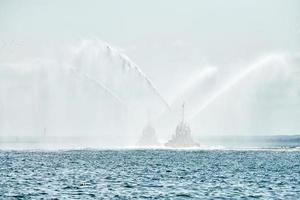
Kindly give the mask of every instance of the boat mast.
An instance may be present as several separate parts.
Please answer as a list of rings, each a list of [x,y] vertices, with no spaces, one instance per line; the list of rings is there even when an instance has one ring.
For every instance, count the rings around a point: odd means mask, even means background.
[[[182,107],[182,120],[184,123],[184,110],[185,104],[183,102]]]

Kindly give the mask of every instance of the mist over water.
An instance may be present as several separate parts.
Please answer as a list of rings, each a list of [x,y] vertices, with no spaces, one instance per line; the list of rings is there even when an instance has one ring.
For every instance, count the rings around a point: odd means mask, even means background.
[[[122,1],[72,1],[0,0],[0,199],[158,199],[299,199],[300,189],[300,31],[300,0],[264,0],[192,1],[163,0],[142,1],[138,0]]]
[[[278,104],[288,104],[291,100],[297,103],[300,98],[299,77],[298,56],[286,54],[270,54],[260,58],[250,64],[242,63],[243,67],[232,67],[232,72],[225,74],[220,66],[204,66],[200,69],[190,74],[171,97],[165,98],[153,82],[123,51],[97,39],[89,39],[64,48],[64,53],[58,56],[34,58],[31,62],[11,63],[1,63],[0,111],[0,123],[1,137],[4,141],[13,142],[23,142],[31,144],[42,142],[61,146],[68,145],[82,147],[117,147],[134,146],[140,135],[143,128],[150,122],[156,128],[159,141],[166,141],[174,131],[175,126],[181,118],[181,104],[185,102],[187,119],[192,126],[193,134],[196,138],[207,137],[212,133],[217,135],[220,129],[229,129],[234,130],[233,134],[239,134],[253,130],[252,121],[256,127],[255,119],[260,114],[259,109],[260,105],[255,102],[256,98],[263,99],[270,91],[279,98]],[[283,90],[279,87],[275,87],[279,83],[288,86]],[[227,108],[223,107],[226,102]]]
[[[257,61],[253,64],[247,67],[233,77],[227,82],[225,82],[221,88],[215,92],[201,105],[197,107],[195,113],[190,116],[190,118],[193,118],[198,114],[204,109],[211,104],[236,85],[242,82],[243,81],[247,81],[248,77],[249,76],[257,70],[259,70],[264,67],[273,68],[274,72],[279,70],[285,72],[283,73],[288,73],[283,69],[277,69],[278,67],[283,68],[286,64],[286,58],[282,55],[270,55],[265,57],[264,57]],[[263,72],[261,73],[266,73],[267,71]]]
[[[299,87],[297,86],[299,82],[299,57],[295,55],[280,53],[273,53],[257,59],[253,63],[242,66],[244,67],[237,68],[236,72],[222,78],[218,77],[218,86],[213,90],[209,94],[202,102],[194,106],[189,118],[199,131],[204,131],[208,129],[216,133],[221,129],[230,134],[244,135],[242,134],[253,135],[268,134],[268,132],[273,132],[273,134],[298,133],[291,131],[297,122],[291,119],[290,123],[286,123],[284,117],[291,117],[300,113],[292,111],[292,107],[296,105],[299,100]]]
[[[1,64],[1,86],[0,90],[1,98],[1,118],[0,123],[1,137],[12,142],[22,141],[32,143],[43,141],[56,142],[84,146],[89,143],[102,146],[129,145],[137,136],[147,120],[146,113],[150,111],[153,116],[164,109],[168,109],[168,105],[149,78],[124,54],[105,43],[98,40],[84,40],[78,47],[72,48],[65,58],[40,58],[28,63],[21,63]]]

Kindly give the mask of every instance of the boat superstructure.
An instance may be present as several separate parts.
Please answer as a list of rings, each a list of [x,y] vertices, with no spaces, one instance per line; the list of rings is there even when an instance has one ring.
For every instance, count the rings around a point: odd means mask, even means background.
[[[193,139],[191,133],[191,129],[188,123],[186,122],[184,117],[185,113],[185,106],[183,103],[182,108],[182,118],[180,122],[177,126],[175,132],[175,133],[172,137],[165,145],[165,146],[170,147],[179,148],[198,147],[199,145]]]

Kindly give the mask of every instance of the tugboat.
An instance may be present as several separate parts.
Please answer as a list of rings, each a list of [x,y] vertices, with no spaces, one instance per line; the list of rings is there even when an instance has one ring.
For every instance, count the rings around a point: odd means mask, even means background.
[[[143,130],[141,137],[138,142],[137,145],[142,147],[146,147],[157,146],[159,145],[158,139],[157,139],[155,130],[150,124],[149,122],[148,124]]]
[[[186,148],[195,147],[199,147],[199,144],[195,142],[194,141],[191,135],[191,130],[184,118],[184,103],[182,106],[182,118],[181,122],[177,125],[175,134],[172,137],[165,145],[166,147],[179,148]]]

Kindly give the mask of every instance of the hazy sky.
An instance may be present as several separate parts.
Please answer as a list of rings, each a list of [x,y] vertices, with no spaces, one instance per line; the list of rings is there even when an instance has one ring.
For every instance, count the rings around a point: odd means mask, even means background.
[[[222,1],[218,0],[202,1],[198,0],[190,1],[161,0],[143,1],[139,0],[117,1],[44,1],[30,0],[26,1],[8,0],[0,0],[0,62],[17,62],[47,54],[50,47],[61,49],[69,45],[76,45],[80,40],[96,37],[122,49],[128,55],[132,58],[153,81],[165,97],[170,100],[177,91],[179,86],[196,72],[208,66],[216,67],[223,74],[233,74],[248,66],[256,60],[267,54],[282,53],[299,56],[300,48],[300,0],[234,0]],[[297,78],[290,83],[279,83],[280,87],[274,83],[264,92],[260,91],[271,105],[278,104],[276,93],[283,100],[279,105],[292,102],[290,106],[272,114],[270,112],[274,107],[267,108],[269,115],[276,119],[262,125],[257,122],[250,124],[247,130],[257,130],[249,127],[255,126],[264,131],[272,130],[272,126],[280,121],[278,128],[282,130],[290,130],[294,133],[300,131],[300,127],[297,122],[300,115],[299,90]],[[287,90],[283,84],[292,85],[296,92],[293,101],[280,92]],[[258,121],[266,117],[261,109],[265,103],[258,100],[259,104],[255,107],[261,117]],[[299,58],[292,62],[296,65],[296,70],[291,73],[299,74]],[[217,110],[213,111],[212,119],[217,115]],[[220,124],[228,124],[226,120]],[[207,128],[213,132],[218,130]],[[279,93],[274,87],[279,89]],[[284,117],[276,117],[280,115]]]
[[[242,59],[252,59],[264,53],[272,51],[299,51],[300,45],[300,2],[296,0],[271,0],[255,1],[251,0],[245,1],[234,0],[226,1],[176,1],[172,0],[156,1],[142,1],[138,0],[120,1],[28,1],[0,0],[0,18],[1,60],[6,59],[18,51],[15,47],[28,49],[34,45],[41,46],[72,42],[85,38],[96,37],[122,48],[152,76],[154,76],[153,69],[159,68],[163,71],[168,71],[180,64],[179,68],[193,67],[190,65],[198,65],[204,61],[213,64],[223,64]]]
[[[207,56],[212,55],[226,57],[235,55],[244,56],[259,51],[265,51],[277,49],[282,50],[299,50],[300,18],[300,3],[296,0],[285,0],[241,1],[237,0],[223,1],[173,1],[142,1],[138,0],[118,1],[27,1],[1,0],[0,13],[0,31],[2,40],[15,40],[19,42],[55,42],[68,41],[93,36],[98,37],[115,45],[126,48],[147,43],[153,44],[148,48],[161,45],[163,47],[169,42],[176,46],[191,45],[194,49]]]

